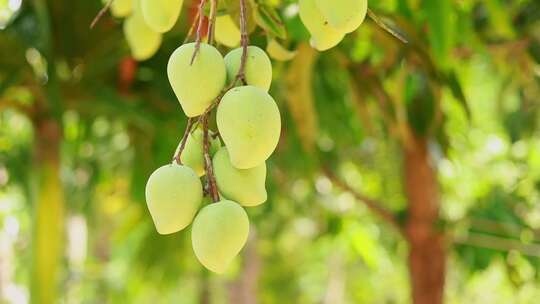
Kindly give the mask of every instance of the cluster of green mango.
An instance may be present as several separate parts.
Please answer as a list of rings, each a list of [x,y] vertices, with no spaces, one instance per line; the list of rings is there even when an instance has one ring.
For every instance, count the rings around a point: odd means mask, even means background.
[[[364,20],[367,12],[368,4],[368,0],[299,0],[299,16],[311,35],[311,44],[316,50],[323,51],[329,49],[335,46],[344,38],[345,34],[355,31],[361,24]]]
[[[235,86],[241,64],[243,48],[231,50],[224,58],[214,46],[201,42],[194,58],[197,43],[187,43],[176,49],[169,59],[167,70],[169,81],[185,114],[192,118],[203,115],[219,100],[216,113],[216,122],[220,137],[209,136],[209,153],[212,157],[213,173],[222,200],[206,205],[199,212],[203,199],[203,184],[199,178],[207,174],[204,155],[204,132],[198,127],[190,132],[180,158],[181,164],[174,162],[161,167],[152,173],[146,185],[146,200],[158,233],[168,234],[180,231],[192,223],[192,245],[196,256],[205,267],[221,274],[243,247],[249,235],[249,220],[244,208],[262,204],[268,199],[265,187],[266,171],[266,161],[276,147],[280,137],[281,119],[277,105],[268,92],[272,78],[272,68],[270,60],[263,50],[255,46],[248,46],[244,72],[245,85]]]
[[[145,60],[151,57],[156,53],[160,46],[162,41],[162,34],[172,29],[180,14],[184,0],[114,0],[111,5],[110,10],[115,17],[122,18],[126,18],[123,28],[126,39],[131,51],[133,58],[140,61]],[[105,3],[110,0],[101,0]]]

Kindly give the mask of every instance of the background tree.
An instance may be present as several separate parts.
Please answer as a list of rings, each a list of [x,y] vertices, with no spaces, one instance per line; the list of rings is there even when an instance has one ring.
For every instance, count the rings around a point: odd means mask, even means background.
[[[105,14],[92,31],[88,26],[101,7],[99,1],[33,1],[0,1],[0,124],[1,241],[9,246],[0,248],[0,299],[10,302],[26,297],[28,285],[33,303],[72,302],[95,302],[144,303],[158,299],[165,303],[253,303],[256,299],[262,303],[339,303],[356,302],[431,303],[452,302],[531,303],[538,295],[538,231],[540,220],[538,174],[540,167],[537,102],[539,94],[540,30],[540,8],[537,1],[381,1],[369,4],[374,15],[332,50],[318,53],[308,45],[309,36],[296,13],[296,1],[252,1],[250,7],[251,43],[264,47],[273,39],[297,54],[291,61],[275,62],[272,92],[283,113],[283,132],[279,148],[269,162],[269,202],[250,212],[254,232],[236,268],[224,276],[212,276],[200,268],[193,256],[187,234],[157,236],[144,203],[144,183],[152,170],[170,159],[186,125],[166,76],[166,64],[171,52],[183,42],[196,13],[197,2],[186,1],[180,21],[164,38],[162,47],[152,59],[137,63],[131,58],[118,21]],[[232,16],[238,9],[236,1],[219,1]],[[408,42],[400,41],[388,29]]]

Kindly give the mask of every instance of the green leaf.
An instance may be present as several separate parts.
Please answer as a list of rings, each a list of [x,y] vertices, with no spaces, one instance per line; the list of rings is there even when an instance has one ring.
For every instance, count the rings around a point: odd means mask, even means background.
[[[236,25],[240,28],[240,1],[236,0],[225,0],[224,3],[227,11],[232,18]],[[252,32],[256,27],[256,23],[254,19],[254,15],[253,4],[251,1],[245,0],[246,7],[247,23],[248,32]]]
[[[255,22],[268,33],[273,36],[283,39],[287,38],[286,37],[286,30],[284,24],[281,19],[279,15],[275,10],[275,9],[267,5],[259,4],[254,12]]]
[[[430,45],[431,45],[434,57],[441,67],[445,67],[448,65],[449,55],[453,42],[453,27],[452,16],[453,10],[451,0],[441,0],[437,1],[429,0],[424,0],[422,3],[422,8],[426,16],[429,29],[428,36]]]
[[[461,105],[466,113],[468,119],[470,120],[471,116],[471,111],[466,97],[462,88],[461,84],[454,71],[451,71],[445,75],[445,79],[444,80],[445,84],[449,87],[453,95],[458,101]]]

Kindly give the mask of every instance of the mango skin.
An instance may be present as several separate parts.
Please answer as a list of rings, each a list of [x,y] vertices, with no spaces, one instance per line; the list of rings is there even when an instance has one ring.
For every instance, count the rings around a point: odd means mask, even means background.
[[[183,0],[141,0],[140,4],[143,17],[147,24],[150,28],[157,32],[162,33],[169,31],[175,24],[180,14],[182,8]]]
[[[215,29],[215,37],[216,41],[230,48],[238,46],[240,43],[240,38],[241,34],[238,28],[230,15],[223,15],[216,18]]]
[[[368,0],[315,0],[318,9],[331,26],[343,32],[348,33],[355,31],[362,23],[366,16],[368,5]]]
[[[143,61],[153,56],[158,50],[162,41],[162,35],[154,31],[148,27],[140,14],[135,12],[135,13],[128,17],[125,21],[123,25],[124,34],[131,51],[133,58],[139,61]]]
[[[193,170],[186,166],[170,164],[161,167],[154,171],[149,178],[146,185],[145,193],[147,205],[157,230],[159,234],[170,234],[181,230],[188,226],[192,221],[202,201],[203,195],[201,182]]]
[[[180,158],[182,164],[187,166],[193,169],[198,176],[200,177],[205,175],[205,165],[203,151],[203,129],[198,128],[189,134],[182,154]],[[209,152],[211,156],[213,155],[220,149],[221,145],[219,138],[212,138],[209,133],[210,141],[210,147]],[[180,147],[180,142],[177,148],[175,154],[176,155]]]
[[[198,260],[208,269],[219,274],[225,272],[230,263],[236,256],[244,246],[247,240],[249,232],[249,220],[247,215],[243,208],[238,204],[232,201],[227,200],[223,200],[217,203],[213,203],[206,206],[198,213],[193,223],[192,230],[192,244],[194,252]]]
[[[228,150],[223,146],[214,156],[213,160],[214,172],[218,188],[221,194],[225,197],[239,203],[243,206],[249,207],[259,205],[263,203],[267,200],[267,193],[265,188],[266,170],[266,165],[264,162],[256,167],[248,169],[237,169],[230,162]]]
[[[244,72],[247,85],[250,85],[258,87],[266,91],[268,91],[270,87],[272,79],[272,67],[271,62],[265,51],[255,46],[248,46],[246,63]],[[228,53],[224,58],[227,70],[228,83],[234,81],[241,65],[242,48],[236,48]]]
[[[320,51],[325,51],[337,45],[344,37],[345,33],[331,26],[318,9],[314,0],[299,0],[299,15],[301,20],[312,36],[310,42],[314,48]]]
[[[191,60],[195,47],[195,43],[189,43],[181,46],[174,51],[169,60],[167,70],[169,81],[185,113],[189,117],[194,117],[202,114],[218,96],[225,85],[226,79],[226,70],[224,61],[222,56],[216,48],[205,43],[200,43],[200,48],[192,64],[190,65]]]
[[[111,4],[110,9],[111,13],[114,17],[121,18],[129,16],[132,13],[133,9],[133,0],[116,0]],[[102,0],[102,3],[106,4],[110,0]]]
[[[222,138],[227,147],[232,165],[239,169],[246,169],[255,167],[264,163],[272,153],[278,144],[281,130],[281,125],[279,109],[271,96],[266,92],[258,87],[250,86],[241,86],[229,90],[223,97],[218,107],[216,117],[217,125]]]

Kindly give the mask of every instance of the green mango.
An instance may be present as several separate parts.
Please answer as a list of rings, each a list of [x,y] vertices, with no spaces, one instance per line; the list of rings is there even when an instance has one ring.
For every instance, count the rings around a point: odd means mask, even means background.
[[[192,169],[186,166],[174,164],[169,164],[161,167],[154,171],[149,178],[146,185],[145,194],[148,207],[158,233],[163,234],[170,234],[181,230],[189,225],[192,221],[202,201],[203,195],[201,181]]]
[[[199,177],[205,175],[205,165],[203,151],[203,131],[201,128],[197,128],[189,134],[182,154],[180,158],[182,163],[183,164],[193,169]],[[210,140],[210,147],[209,152],[211,156],[215,154],[221,147],[221,143],[218,137],[214,138],[209,134]],[[175,155],[177,154],[180,147],[180,142],[176,150]]]
[[[299,15],[301,20],[311,35],[311,45],[316,49],[320,51],[327,50],[337,45],[344,37],[345,33],[331,26],[318,9],[314,0],[299,0]]]
[[[343,32],[348,33],[355,31],[362,23],[366,16],[368,5],[368,0],[315,0],[318,9],[331,26]]]
[[[217,42],[231,48],[231,47],[235,47],[239,45],[241,39],[241,35],[240,31],[234,22],[230,15],[223,15],[216,18],[215,29],[215,38]]]
[[[189,117],[193,117],[201,115],[212,103],[221,92],[226,82],[226,70],[224,61],[222,56],[216,48],[206,43],[201,43],[200,48],[192,64],[191,63],[192,57],[195,50],[195,43],[189,43],[181,46],[174,51],[169,60],[167,70],[169,81],[185,113]]]
[[[247,215],[243,208],[238,204],[232,201],[226,200],[206,205],[197,215],[194,220],[192,228],[192,244],[194,252],[198,260],[208,269],[217,273],[223,273],[245,244],[247,240],[249,232],[249,220]]]
[[[216,117],[217,125],[222,138],[227,147],[232,165],[237,168],[242,169],[252,168],[263,164],[273,152],[277,145],[280,137],[281,125],[279,110],[274,100],[266,91],[254,86],[241,86],[229,90],[223,97],[218,107]]]
[[[272,67],[271,62],[265,51],[255,46],[248,46],[247,51],[247,56],[244,73],[247,85],[250,85],[258,87],[266,91],[268,91],[270,87],[272,79]],[[240,67],[243,49],[240,47],[229,52],[225,57],[225,65],[226,63],[228,82],[230,83],[234,81]]]
[[[141,0],[140,4],[143,17],[147,24],[150,28],[157,32],[162,33],[169,31],[175,24],[180,14],[182,8],[183,0]]]
[[[267,197],[267,193],[265,188],[266,170],[266,165],[264,162],[256,167],[245,169],[238,169],[233,166],[230,161],[228,152],[226,147],[222,147],[215,155],[213,159],[214,172],[218,188],[221,194],[228,199],[235,201],[244,206],[248,207],[260,205],[266,201]]]
[[[148,59],[154,55],[158,50],[162,41],[162,35],[151,29],[145,22],[140,13],[135,12],[135,13],[128,17],[123,24],[123,29],[125,37],[132,54],[133,58],[139,61],[143,61]]]
[[[133,1],[135,0],[114,0],[110,6],[110,9],[111,13],[114,17],[121,18],[129,16],[132,13],[133,9]],[[106,4],[110,1],[108,0],[102,0],[102,3]]]

